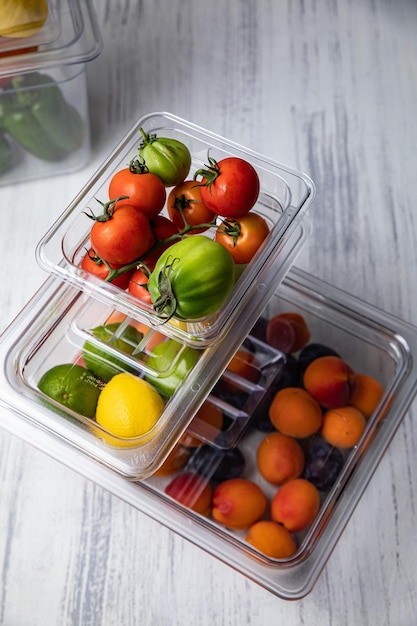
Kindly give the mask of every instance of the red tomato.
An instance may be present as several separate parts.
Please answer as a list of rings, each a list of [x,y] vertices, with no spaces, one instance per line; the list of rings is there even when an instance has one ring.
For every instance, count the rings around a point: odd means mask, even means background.
[[[143,256],[155,243],[155,239],[151,229],[149,221],[143,213],[129,205],[122,205],[109,214],[106,220],[96,221],[91,229],[90,236],[91,245],[98,255],[110,264],[124,266]]]
[[[150,225],[155,238],[156,242],[161,242],[180,232],[175,224],[170,220],[162,215],[158,215],[150,221]],[[177,240],[172,241],[165,245],[162,245],[149,255],[144,261],[148,267],[154,266],[157,260],[164,250],[177,241]]]
[[[139,268],[134,271],[130,278],[128,286],[128,291],[137,298],[150,304],[152,303],[151,297],[149,292],[146,287],[148,280],[148,276]]]
[[[222,225],[218,227],[215,237],[216,241],[225,247],[232,255],[236,264],[244,264],[249,263],[252,258],[268,235],[270,231],[270,229],[265,219],[258,214],[253,212],[236,219],[225,220]]]
[[[93,249],[90,249],[83,258],[81,262],[81,267],[86,271],[98,277],[103,280],[106,280],[109,270],[105,263],[101,259],[97,257]],[[128,271],[121,274],[110,282],[124,290],[127,289],[132,272]],[[117,270],[117,267],[113,268]]]
[[[208,156],[209,164],[206,169],[198,170],[193,177],[202,176],[201,187],[201,197],[205,205],[214,213],[226,217],[239,217],[248,213],[255,204],[259,195],[260,185],[258,174],[251,164],[243,159],[236,157],[228,157],[218,162]]]
[[[201,186],[195,180],[188,180],[176,186],[170,193],[168,197],[167,208],[170,219],[175,223],[179,230],[183,230],[187,225],[194,226],[201,224],[206,224],[213,221],[213,214],[211,210],[204,205],[201,196]],[[193,230],[189,232],[194,234],[204,232],[208,227]]]
[[[127,200],[120,200],[116,206],[120,206],[126,203],[138,209],[144,213],[148,219],[152,219],[158,215],[164,206],[166,198],[166,190],[164,184],[158,176],[148,171],[148,169],[136,159],[130,163],[129,167],[121,170],[116,173],[110,181],[108,193],[111,199],[123,196],[127,196]]]

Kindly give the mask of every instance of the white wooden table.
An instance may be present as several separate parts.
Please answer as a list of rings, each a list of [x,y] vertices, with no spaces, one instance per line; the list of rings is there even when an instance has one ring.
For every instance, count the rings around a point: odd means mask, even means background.
[[[82,172],[0,188],[1,331],[47,277],[34,263],[34,246],[130,125],[144,113],[165,109],[312,175],[319,193],[311,211],[315,234],[297,265],[412,323],[417,323],[417,166],[417,4],[410,0],[319,0],[315,2],[258,0],[210,1],[175,0],[131,1],[96,0],[105,50],[88,68],[93,143],[91,160]],[[315,626],[411,626],[417,622],[417,449],[416,406],[414,402],[311,595],[294,603],[280,600],[96,485],[0,429],[0,623],[6,626],[205,626],[289,624]]]

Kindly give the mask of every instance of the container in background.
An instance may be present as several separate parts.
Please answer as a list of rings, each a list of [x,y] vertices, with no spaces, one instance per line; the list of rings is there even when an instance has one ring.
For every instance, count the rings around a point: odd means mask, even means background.
[[[86,76],[86,64],[100,53],[102,45],[92,2],[50,0],[48,18],[43,27],[30,37],[0,37],[0,185],[59,174],[76,170],[84,165],[89,154],[90,136]]]

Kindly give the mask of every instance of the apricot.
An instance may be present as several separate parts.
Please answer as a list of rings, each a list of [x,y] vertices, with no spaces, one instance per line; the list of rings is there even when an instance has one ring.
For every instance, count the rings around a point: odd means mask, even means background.
[[[373,414],[381,399],[384,391],[382,384],[375,378],[369,375],[361,374],[356,374],[355,379],[356,385],[350,399],[350,404],[361,411],[367,419]]]
[[[352,406],[347,406],[334,409],[330,409],[324,414],[321,432],[324,439],[329,443],[340,448],[351,448],[356,444],[364,431],[366,424],[365,416],[359,410]]]
[[[198,422],[203,423],[202,428],[203,435],[205,431],[203,429],[207,430],[209,435],[213,435],[209,439],[214,439],[216,435],[220,432],[223,424],[223,414],[219,407],[212,403],[206,400],[200,408],[193,419],[192,423],[198,428]],[[204,441],[192,435],[186,430],[179,440],[181,444],[187,447],[194,448],[203,445]]]
[[[251,526],[245,540],[260,552],[270,557],[280,559],[287,558],[293,555],[297,549],[296,543],[290,532],[283,526],[271,520],[261,520]]]
[[[229,363],[226,369],[231,372],[253,383],[257,383],[261,376],[260,370],[258,368],[257,362],[254,354],[244,349],[240,349],[235,354]],[[238,392],[242,389],[231,381],[223,379],[223,383],[226,389],[230,391]]]
[[[291,479],[301,476],[305,463],[305,456],[303,450],[298,442],[294,438],[279,432],[270,432],[260,443],[257,450],[257,464],[260,474],[269,482],[275,485],[280,485]]]
[[[185,466],[190,456],[191,451],[186,448],[182,446],[177,444],[159,468],[155,471],[154,476],[167,476],[173,474]]]
[[[278,431],[295,438],[305,438],[315,433],[320,429],[322,422],[322,411],[319,404],[308,392],[303,389],[295,387],[287,387],[277,392],[273,399],[269,409],[269,416],[272,423]]]
[[[306,390],[325,408],[335,408],[349,404],[356,384],[355,375],[351,367],[342,358],[335,356],[324,356],[316,359],[306,368],[303,378],[303,383]]]
[[[185,472],[175,477],[165,488],[165,493],[184,506],[202,515],[209,516],[211,506],[212,488],[208,480],[201,475],[189,472]]]
[[[232,478],[221,483],[214,489],[212,501],[212,515],[215,520],[227,527],[235,529],[242,529],[249,528],[252,524],[261,519],[265,512],[267,505],[267,499],[261,488],[255,483],[249,480],[241,478]]]
[[[297,478],[288,482],[281,486],[273,498],[271,504],[271,516],[272,520],[282,524],[290,532],[300,532],[310,525],[319,511],[320,503],[320,497],[318,489],[310,482],[303,478]]]

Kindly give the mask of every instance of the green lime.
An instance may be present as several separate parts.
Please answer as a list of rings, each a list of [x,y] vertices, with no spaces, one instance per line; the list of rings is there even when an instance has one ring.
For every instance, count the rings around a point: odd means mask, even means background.
[[[102,386],[93,373],[80,365],[71,363],[58,365],[53,367],[43,374],[38,384],[38,388],[46,395],[56,401],[80,414],[90,418],[94,417],[98,399]]]
[[[135,372],[126,362],[112,354],[104,348],[99,347],[90,341],[86,341],[83,347],[82,355],[85,365],[97,376],[106,383],[115,375],[124,371]],[[118,331],[121,323],[111,323],[93,328],[92,333],[103,342],[107,343],[117,350],[125,353],[131,355],[137,347],[143,336],[137,329],[128,324],[119,335]]]

